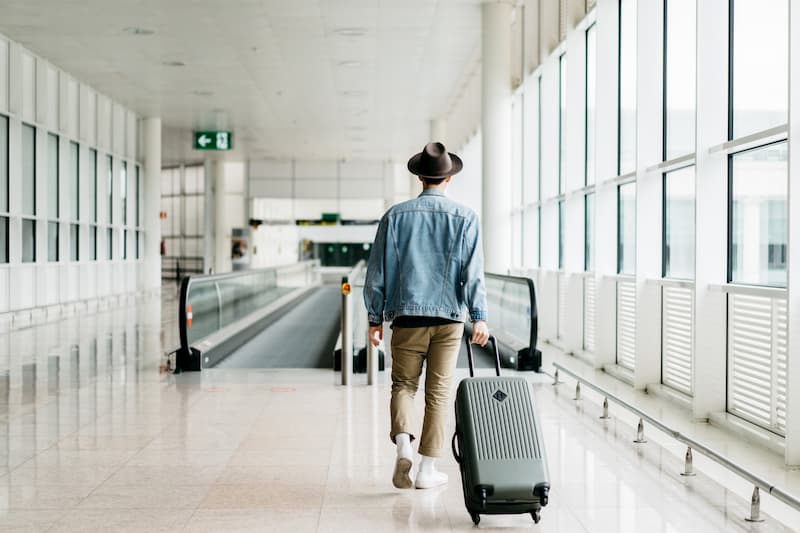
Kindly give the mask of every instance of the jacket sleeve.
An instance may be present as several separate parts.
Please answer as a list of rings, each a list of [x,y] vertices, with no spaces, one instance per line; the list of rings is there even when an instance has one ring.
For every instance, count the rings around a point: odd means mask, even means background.
[[[383,324],[383,315],[385,303],[385,271],[384,266],[386,241],[388,226],[387,217],[384,216],[380,222],[374,242],[371,249],[365,280],[364,299],[368,315],[369,326],[377,326]]]
[[[488,313],[484,275],[484,262],[480,224],[476,215],[467,222],[464,235],[463,248],[463,264],[461,278],[466,304],[470,315],[470,320],[474,322],[488,319]]]

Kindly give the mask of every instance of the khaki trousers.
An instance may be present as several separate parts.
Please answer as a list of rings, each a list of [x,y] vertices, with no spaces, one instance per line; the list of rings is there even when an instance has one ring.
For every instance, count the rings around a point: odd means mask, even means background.
[[[391,419],[391,436],[392,442],[398,433],[409,433],[414,440],[414,398],[417,391],[424,361],[427,361],[425,388],[425,412],[419,449],[420,454],[431,457],[439,457],[446,442],[445,430],[448,414],[451,410],[450,399],[451,383],[463,335],[464,323],[457,323],[438,326],[410,328],[393,328],[391,345],[392,351],[392,392],[390,405]]]

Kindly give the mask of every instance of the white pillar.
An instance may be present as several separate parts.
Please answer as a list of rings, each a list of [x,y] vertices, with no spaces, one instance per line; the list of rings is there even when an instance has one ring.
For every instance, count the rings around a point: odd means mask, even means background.
[[[454,147],[449,146],[447,143],[447,123],[445,118],[436,118],[430,121],[430,142],[442,142],[451,152]]]
[[[144,163],[144,177],[142,214],[144,222],[144,261],[142,265],[141,288],[145,290],[159,289],[161,285],[161,261],[160,252],[161,232],[160,209],[162,152],[161,151],[161,117],[153,117],[142,120],[144,145],[143,155]]]
[[[792,466],[800,466],[800,357],[800,273],[800,211],[798,207],[800,195],[800,167],[797,163],[800,159],[800,144],[790,141],[788,208],[789,239],[788,254],[788,341],[787,352],[789,359],[787,378],[787,421],[785,459],[786,464]],[[789,94],[789,138],[793,139],[800,134],[800,35],[791,30],[800,27],[800,10],[796,3],[790,3],[789,8],[790,67]]]
[[[483,237],[486,271],[505,273],[511,266],[511,76],[510,26],[512,5],[504,3],[487,3],[482,6],[482,125]]]
[[[214,273],[223,273],[231,270],[230,251],[230,238],[225,208],[226,193],[225,180],[225,168],[224,161],[219,159],[212,162],[214,190],[214,220],[215,250]]]

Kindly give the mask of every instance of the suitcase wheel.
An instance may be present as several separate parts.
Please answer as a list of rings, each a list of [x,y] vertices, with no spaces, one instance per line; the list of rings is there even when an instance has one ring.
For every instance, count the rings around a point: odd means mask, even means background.
[[[541,519],[541,511],[542,510],[538,509],[536,510],[531,512],[532,520],[533,518],[534,523],[538,524]]]
[[[470,513],[471,518],[474,524],[477,525],[480,523],[480,515],[477,513]]]

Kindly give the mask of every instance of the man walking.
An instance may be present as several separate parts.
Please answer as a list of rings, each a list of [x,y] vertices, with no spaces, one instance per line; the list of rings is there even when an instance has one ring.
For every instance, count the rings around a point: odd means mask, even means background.
[[[460,348],[466,317],[472,322],[472,342],[485,346],[488,338],[486,295],[480,225],[476,214],[470,209],[446,198],[445,191],[452,177],[462,169],[463,163],[457,155],[447,152],[443,144],[437,142],[428,144],[408,161],[408,168],[424,185],[419,197],[392,207],[382,217],[371,252],[365,283],[364,297],[368,313],[371,342],[377,346],[383,338],[383,320],[392,322],[392,353],[391,438],[398,448],[392,484],[398,488],[432,488],[447,483],[447,475],[436,470],[435,459],[440,456],[446,440],[445,428],[450,407],[451,381]],[[413,400],[419,384],[423,363],[426,362],[425,411],[419,446],[421,461],[415,482],[411,478],[413,451],[411,443],[415,438],[413,418]]]

